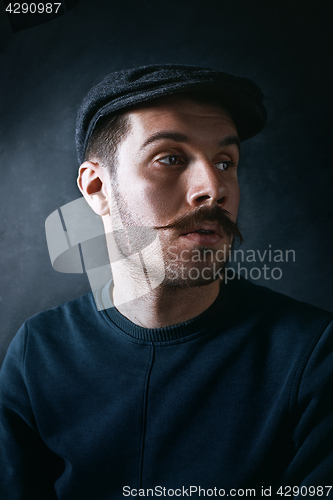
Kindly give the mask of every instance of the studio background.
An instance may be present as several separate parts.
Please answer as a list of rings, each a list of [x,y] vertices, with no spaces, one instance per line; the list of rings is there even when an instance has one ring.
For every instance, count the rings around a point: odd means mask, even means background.
[[[72,8],[53,21],[13,33],[3,3],[0,9],[1,78],[0,83],[1,122],[0,127],[1,278],[0,291],[0,363],[12,337],[27,317],[81,295],[90,289],[86,275],[58,273],[52,269],[45,237],[45,219],[56,209],[80,197],[76,184],[77,164],[74,138],[76,112],[85,93],[111,71],[153,63],[174,63],[207,66],[253,79],[264,91],[269,123],[260,135],[243,143],[239,176],[242,197],[239,216],[245,240],[242,248],[263,252],[269,248],[295,251],[296,261],[252,263],[257,267],[280,267],[284,273],[279,280],[261,278],[255,282],[322,308],[333,310],[332,291],[332,110],[332,40],[328,2],[294,0],[278,2],[223,0],[157,2],[153,0],[116,2],[108,0],[81,0]]]

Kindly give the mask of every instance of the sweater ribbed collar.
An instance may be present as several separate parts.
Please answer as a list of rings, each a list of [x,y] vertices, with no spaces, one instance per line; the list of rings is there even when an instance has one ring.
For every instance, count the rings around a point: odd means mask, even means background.
[[[110,288],[112,288],[112,283],[110,283],[103,288],[96,299],[103,304],[101,312],[104,317],[111,326],[115,326],[123,332],[131,337],[142,341],[151,342],[166,342],[184,339],[195,334],[203,334],[217,326],[221,327],[221,321],[231,310],[236,297],[240,292],[245,279],[237,275],[234,279],[221,284],[219,294],[211,306],[199,315],[185,322],[174,325],[161,328],[145,328],[135,324],[124,316],[114,307],[104,308],[107,301],[107,297],[110,297]]]

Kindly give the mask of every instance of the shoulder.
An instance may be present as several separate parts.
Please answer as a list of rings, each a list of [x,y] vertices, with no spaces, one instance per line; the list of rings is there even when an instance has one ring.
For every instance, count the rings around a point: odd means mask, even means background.
[[[60,355],[62,351],[77,351],[79,345],[87,341],[91,335],[92,330],[96,336],[96,331],[103,331],[107,326],[99,311],[97,310],[92,292],[90,292],[82,296],[53,308],[37,314],[28,319],[22,326],[11,343],[21,348],[23,364],[27,358],[31,360],[38,359],[39,356],[44,357],[48,354],[56,355],[57,352]],[[14,347],[10,346],[9,351]]]
[[[319,360],[333,352],[333,314],[329,312],[292,298],[241,278],[238,285],[240,290],[233,320],[237,326],[233,331],[240,332],[246,340],[244,344],[260,367],[264,366],[267,374],[275,374],[275,380],[290,380],[295,393],[305,368],[311,367],[314,359]],[[315,373],[311,369],[308,373]],[[320,363],[316,361],[316,366]]]
[[[240,277],[239,284],[240,290],[237,309],[238,323],[248,330],[260,342],[270,344],[273,349],[278,350],[302,351],[312,349],[322,336],[324,332],[328,331],[328,335],[333,336],[329,332],[332,327],[333,315],[332,313],[274,291],[266,287],[255,284]]]
[[[264,286],[263,287],[241,277],[242,287],[243,292],[242,299],[247,308],[251,308],[255,314],[263,316],[267,318],[271,317],[276,320],[285,318],[289,321],[300,321],[298,320],[319,322],[329,320],[333,318],[333,313],[295,299],[281,293],[272,290]]]
[[[45,335],[51,336],[53,332],[59,338],[67,337],[70,332],[72,334],[78,331],[88,331],[94,328],[100,324],[105,324],[96,306],[95,300],[92,292],[88,292],[80,297],[62,304],[58,306],[39,313],[33,316],[26,321],[23,326],[26,330],[28,336],[37,332],[41,332]]]
[[[97,312],[92,292],[83,295],[78,298],[68,301],[48,310],[36,314],[28,319],[25,323],[28,329],[33,328],[38,328],[40,325],[44,327],[47,326],[55,327],[61,324],[70,324],[78,322],[84,317],[85,319],[90,316],[93,315]]]

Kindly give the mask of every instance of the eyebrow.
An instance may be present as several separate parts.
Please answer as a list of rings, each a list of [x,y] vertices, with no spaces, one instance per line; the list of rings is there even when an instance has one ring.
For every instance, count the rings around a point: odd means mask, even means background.
[[[184,134],[178,132],[166,131],[162,131],[154,134],[147,139],[143,144],[140,149],[142,150],[150,144],[157,141],[165,139],[170,139],[176,142],[189,143],[191,142],[190,138]],[[239,151],[240,149],[240,140],[238,136],[227,136],[218,143],[219,147],[225,147],[231,145],[236,145]]]

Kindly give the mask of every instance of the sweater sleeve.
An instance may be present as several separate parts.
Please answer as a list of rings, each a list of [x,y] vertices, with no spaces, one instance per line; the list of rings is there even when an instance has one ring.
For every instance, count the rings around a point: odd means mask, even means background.
[[[0,372],[0,498],[15,500],[46,500],[57,499],[54,487],[55,481],[60,472],[61,464],[60,458],[55,456],[46,446],[38,432],[24,376],[24,351],[27,335],[27,326],[23,325],[13,340],[9,348]]]
[[[295,380],[294,389],[291,399],[292,413],[294,419],[294,431],[293,438],[295,445],[294,455],[285,473],[283,485],[295,487],[294,498],[333,498],[333,321],[324,330],[315,344],[309,351],[303,364],[299,368],[298,375]],[[302,493],[297,494],[297,486],[300,490],[303,485]]]

